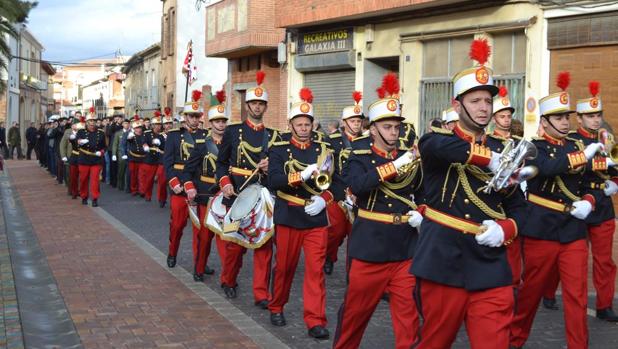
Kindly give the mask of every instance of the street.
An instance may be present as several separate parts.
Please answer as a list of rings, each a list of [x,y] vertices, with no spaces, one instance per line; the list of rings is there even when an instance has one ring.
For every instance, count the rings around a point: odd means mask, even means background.
[[[213,347],[240,348],[257,347],[330,348],[335,330],[337,315],[345,290],[344,266],[340,261],[336,264],[333,274],[327,277],[327,313],[332,340],[318,341],[308,337],[302,318],[302,259],[293,285],[289,304],[284,309],[289,324],[284,327],[270,326],[268,311],[254,307],[251,292],[251,252],[247,252],[239,279],[238,298],[231,301],[225,299],[218,280],[221,267],[214,243],[208,265],[217,271],[202,284],[192,281],[191,232],[188,226],[182,240],[179,267],[170,270],[165,266],[169,212],[167,208],[162,209],[154,202],[146,202],[103,184],[99,209],[83,205],[67,196],[65,187],[57,184],[33,161],[7,161],[8,173],[0,175],[4,222],[2,228],[17,224],[25,231],[31,230],[41,248],[41,256],[48,266],[48,275],[31,270],[24,274],[24,267],[33,263],[22,253],[16,254],[15,245],[19,243],[22,232],[13,228],[2,230],[2,237],[7,234],[18,304],[10,297],[12,280],[8,280],[6,246],[0,238],[0,258],[4,258],[2,265],[2,289],[4,314],[0,336],[0,346],[17,347],[35,347],[34,343],[49,343],[50,337],[62,347],[107,347],[148,348],[152,347],[197,348]],[[562,312],[540,309],[527,348],[564,348],[565,344]],[[388,348],[394,346],[388,304],[381,301],[363,338],[362,348]],[[618,348],[618,325],[597,320],[589,309],[590,348]],[[29,292],[28,283],[37,278],[47,279],[45,289],[57,289],[57,293],[40,295],[34,317],[28,305],[29,298],[38,297]],[[462,328],[454,348],[468,348],[465,332]],[[41,310],[54,309],[52,314],[61,314],[58,323],[51,323]],[[594,292],[590,291],[589,304],[594,304]],[[8,316],[17,306],[19,315]],[[344,259],[344,250],[340,249],[339,259]],[[21,317],[21,329],[14,316]],[[17,339],[23,336],[22,346]]]

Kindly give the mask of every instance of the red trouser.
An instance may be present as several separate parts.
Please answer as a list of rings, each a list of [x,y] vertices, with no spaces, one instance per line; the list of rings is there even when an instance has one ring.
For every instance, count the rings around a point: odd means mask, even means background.
[[[69,191],[72,196],[77,196],[80,194],[79,191],[79,166],[76,164],[70,164],[69,167]]]
[[[130,181],[130,190],[131,194],[138,193],[140,188],[140,174],[141,168],[142,163],[133,161],[129,161]]]
[[[326,256],[326,250],[328,235],[327,227],[323,227],[308,229],[298,229],[281,225],[276,225],[276,246],[275,263],[272,288],[273,292],[272,299],[269,305],[270,312],[279,313],[283,311],[284,305],[288,302],[291,287],[302,248],[305,254],[303,289],[304,320],[308,328],[320,325],[325,327],[327,322],[325,311],[326,304],[325,279],[323,269]]]
[[[351,230],[351,225],[344,211],[335,200],[326,206],[329,223],[328,232],[327,250],[326,257],[332,262],[337,262],[337,250]]]
[[[208,229],[203,223],[199,230],[193,229],[193,248],[194,274],[204,274],[205,268],[210,253],[212,240],[215,234]],[[203,222],[207,212],[207,205],[198,205],[198,215],[200,222]],[[217,236],[216,241],[217,248],[221,257],[223,252],[225,248],[224,241]]]
[[[145,195],[145,199],[150,200],[152,197],[152,191],[155,177],[157,170],[158,164],[153,164],[141,163],[139,167],[139,192]]]
[[[417,279],[417,306],[424,321],[420,331],[420,341],[416,349],[427,349],[450,348],[462,324],[465,320],[466,329],[470,343],[470,347],[476,349],[501,349],[508,348],[509,336],[509,326],[513,317],[514,299],[512,285],[479,291],[468,291],[462,288],[454,287],[425,280]]]
[[[269,288],[271,271],[272,257],[272,241],[270,240],[259,248],[253,250],[253,287],[254,301],[270,300]],[[222,285],[233,287],[237,287],[237,277],[242,266],[243,257],[247,249],[233,242],[225,241],[225,247],[223,268],[220,280]]]
[[[513,278],[512,280],[513,286],[517,288],[521,284],[522,268],[522,258],[521,251],[522,239],[517,236],[513,242],[506,247],[507,257],[508,262],[511,268]]]
[[[93,200],[98,199],[100,195],[99,182],[99,175],[101,171],[101,165],[78,165],[79,177],[80,187],[79,185],[80,197],[83,199],[88,199],[89,193],[89,186],[90,188],[90,193]]]
[[[165,202],[167,199],[167,183],[165,175],[165,170],[163,164],[158,164],[156,173],[157,179],[157,198],[159,202]]]
[[[395,262],[373,263],[352,259],[349,273],[349,283],[345,295],[344,302],[339,311],[339,316],[333,348],[359,348],[363,334],[375,309],[384,293],[388,292],[390,296],[389,301],[395,336],[395,349],[411,348],[416,339],[419,323],[418,315],[412,294],[415,284],[415,277],[409,273],[412,261],[410,260]]]
[[[532,325],[540,300],[547,287],[547,282],[552,275],[558,274],[562,281],[564,312],[564,316],[566,327],[568,349],[588,348],[587,307],[587,247],[584,239],[564,244],[558,242],[528,238],[524,238],[523,253],[525,262],[522,286],[518,294],[516,313],[511,328],[511,345],[518,347],[523,346],[529,336]]]
[[[186,198],[181,195],[172,195],[170,202],[170,224],[169,247],[168,255],[172,256],[176,256],[177,254],[184,229],[187,223],[189,213]],[[197,236],[197,229],[193,226],[193,235]]]

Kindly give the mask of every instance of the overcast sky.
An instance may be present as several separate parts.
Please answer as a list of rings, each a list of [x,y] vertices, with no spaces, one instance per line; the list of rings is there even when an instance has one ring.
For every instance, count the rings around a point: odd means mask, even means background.
[[[52,61],[76,60],[95,57],[111,57],[119,48],[123,55],[129,56],[160,40],[160,21],[162,2],[158,0],[39,0],[39,4],[30,14],[28,21],[28,28],[44,46],[43,58]]]

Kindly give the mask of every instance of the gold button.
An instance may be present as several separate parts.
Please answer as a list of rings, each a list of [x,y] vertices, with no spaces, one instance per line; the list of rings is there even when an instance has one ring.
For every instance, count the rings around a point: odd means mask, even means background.
[[[467,219],[470,219],[471,215],[470,217],[470,214],[466,214],[463,216]]]
[[[466,151],[466,154],[470,154],[470,151]]]
[[[318,148],[316,148],[316,152],[319,152],[321,150]]]
[[[469,204],[470,200],[469,202],[469,199],[464,199],[464,203],[467,204]]]
[[[393,205],[390,203],[387,204],[388,207],[392,207]]]
[[[375,164],[375,160],[371,160],[371,163],[374,164]]]
[[[383,197],[387,199],[389,197],[387,195],[383,195],[385,196]]]

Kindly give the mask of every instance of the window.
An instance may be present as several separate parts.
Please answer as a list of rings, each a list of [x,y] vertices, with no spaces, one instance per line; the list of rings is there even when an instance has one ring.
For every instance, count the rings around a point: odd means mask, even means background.
[[[165,13],[162,17],[161,24],[161,55],[162,59],[166,59],[167,54],[168,38],[168,31],[167,24],[168,20],[166,15]]]
[[[175,48],[176,44],[176,40],[175,36],[176,30],[176,24],[175,9],[171,7],[168,11],[168,40],[167,54],[171,56],[174,55]]]

